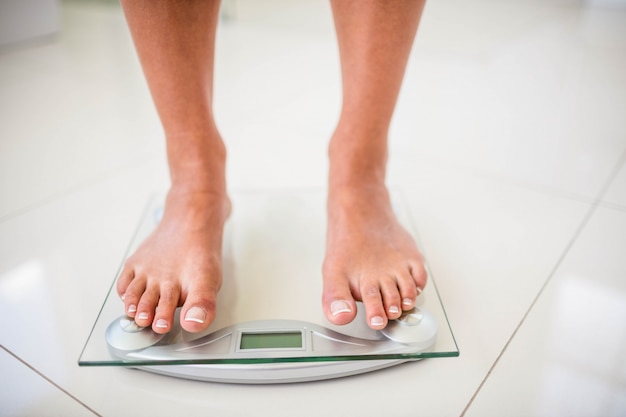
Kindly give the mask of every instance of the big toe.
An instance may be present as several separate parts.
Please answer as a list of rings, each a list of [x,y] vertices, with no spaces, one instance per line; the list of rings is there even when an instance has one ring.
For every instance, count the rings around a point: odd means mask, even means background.
[[[215,295],[210,293],[206,293],[204,294],[196,294],[192,297],[188,298],[184,304],[181,313],[180,319],[182,328],[187,331],[195,333],[206,329],[211,323],[215,316]]]
[[[343,325],[351,322],[355,317],[357,311],[355,301],[347,284],[347,279],[339,277],[338,279],[331,278],[325,280],[323,295],[323,306],[327,319],[332,323],[338,325]]]

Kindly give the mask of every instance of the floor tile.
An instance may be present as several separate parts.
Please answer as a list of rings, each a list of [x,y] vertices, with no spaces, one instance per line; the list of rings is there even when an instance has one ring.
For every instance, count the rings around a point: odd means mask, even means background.
[[[285,405],[273,415],[294,413],[314,389],[324,400],[301,411],[302,416],[339,413],[398,412],[406,408],[405,396],[413,398],[428,415],[459,415],[513,331],[515,327],[588,209],[586,204],[467,175],[450,173],[433,165],[405,173],[412,178],[420,178],[404,191],[461,350],[461,357],[428,360],[362,376],[329,382],[269,387],[244,387],[192,382],[118,368],[78,368],[76,361],[111,283],[142,209],[154,187],[167,185],[165,168],[160,160],[53,201],[0,224],[0,243],[3,248],[0,266],[0,301],[3,332],[0,342],[26,362],[100,414],[114,414],[120,407],[142,413],[180,410],[182,403],[189,416],[212,410],[227,415],[247,414],[254,407],[269,411],[278,400]],[[362,403],[363,392],[386,398],[388,402]],[[243,396],[250,400],[245,403],[235,400]],[[44,353],[37,347],[44,343],[47,348]],[[541,244],[536,243],[536,235],[542,235]]]
[[[43,378],[34,371],[19,361],[4,350],[0,348],[0,366],[2,370],[3,377],[0,383],[0,401],[2,405],[2,416],[51,416],[55,415],[72,416],[94,416],[93,412]]]
[[[591,198],[605,180],[626,145],[621,115],[626,108],[626,80],[619,68],[624,65],[624,13],[517,2],[485,1],[468,5],[446,2],[428,4],[408,70],[392,132],[392,151],[430,158],[446,164]],[[0,215],[4,216],[135,163],[149,155],[161,155],[163,148],[162,134],[119,6],[64,2],[63,30],[58,42],[10,52],[0,56],[2,136],[20,138],[2,143],[1,190],[12,198],[1,200]],[[222,21],[218,38],[216,73],[216,115],[228,145],[253,151],[244,156],[233,152],[232,183],[284,181],[285,177],[268,177],[261,169],[250,170],[249,154],[271,163],[279,148],[293,157],[283,162],[298,174],[302,159],[323,168],[326,144],[338,115],[340,100],[339,65],[329,5],[308,1],[299,9],[284,2],[273,2],[262,12],[250,0],[236,3],[236,18]],[[501,25],[481,25],[479,20],[465,19],[471,10],[483,20],[509,22]]]
[[[130,177],[117,177],[32,210],[29,214],[13,218],[0,223],[0,313],[0,324],[3,329],[0,343],[36,368],[47,367],[64,374],[64,367],[73,362],[99,310],[98,299],[103,300],[124,254],[125,246],[132,235],[138,217],[141,213],[151,192],[150,185],[158,184],[159,170],[145,164],[131,171]],[[41,340],[45,340],[46,349],[41,352]]]
[[[601,186],[605,183],[626,147],[626,125],[622,116],[626,111],[626,77],[620,69],[626,64],[626,15],[624,11],[558,6],[553,3],[487,2],[438,2],[428,3],[405,81],[391,137],[397,147],[397,152],[435,159],[443,165],[458,167],[544,188],[550,192],[562,192],[593,199]]]
[[[614,386],[623,387],[623,352],[588,339],[581,341],[566,319],[581,315],[583,324],[623,313],[622,273],[624,211],[626,128],[625,11],[558,2],[482,1],[470,4],[449,0],[427,4],[391,130],[389,183],[404,193],[461,351],[461,357],[421,361],[366,375],[327,382],[264,387],[224,385],[186,381],[120,368],[78,368],[76,361],[150,194],[165,190],[168,182],[161,130],[119,7],[91,2],[63,2],[64,31],[57,42],[0,53],[0,265],[0,344],[58,386],[103,415],[118,415],[121,409],[136,414],[236,415],[413,414],[458,416],[462,413],[553,270],[612,173],[622,164],[595,214],[467,412],[487,416],[507,398],[511,416],[519,398],[531,399],[518,409],[545,416],[563,409],[561,384],[596,399],[606,414],[623,410],[624,397]],[[328,3],[236,0],[232,19],[223,18],[218,35],[216,74],[216,115],[229,150],[228,176],[232,191],[326,186],[326,147],[341,106],[339,65]],[[620,334],[622,322],[604,320],[599,332]],[[583,346],[564,355],[564,340]],[[587,403],[577,409],[592,415],[599,410]],[[580,314],[585,305],[598,307],[594,313]]]
[[[620,416],[626,413],[626,301],[626,286],[623,278],[626,273],[626,263],[622,254],[626,252],[626,214],[621,211],[599,208],[581,233],[507,349],[468,410],[467,416],[539,416],[558,415],[581,416]]]
[[[75,3],[63,7],[63,28],[56,41],[8,51],[0,55],[0,132],[4,138],[0,144],[0,188],[2,195],[7,197],[0,200],[0,218],[19,211],[134,164],[158,153],[162,146],[160,128],[119,7],[107,6],[91,7]]]
[[[602,202],[608,204],[615,206],[615,208],[622,209],[626,210],[626,162],[624,162],[621,167],[615,178],[614,178],[602,199]]]

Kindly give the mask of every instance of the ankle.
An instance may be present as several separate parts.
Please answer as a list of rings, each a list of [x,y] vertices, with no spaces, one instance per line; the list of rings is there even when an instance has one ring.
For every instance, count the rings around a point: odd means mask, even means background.
[[[351,128],[345,124],[340,124],[332,136],[328,149],[329,165],[329,182],[330,186],[362,187],[368,184],[384,185],[386,173],[387,153],[387,134],[386,130],[364,128]]]
[[[208,214],[217,220],[225,221],[229,217],[231,210],[231,202],[225,189],[207,187],[203,189],[191,188],[185,185],[181,186],[172,184],[168,192],[166,200],[166,211],[181,220],[187,220],[193,223],[199,219],[203,223],[206,219]]]
[[[338,203],[342,202],[347,203],[365,203],[369,196],[374,199],[387,193],[386,184],[387,142],[386,131],[359,129],[347,130],[344,125],[339,125],[331,140],[328,151],[329,161],[329,173],[328,182],[330,199]]]
[[[336,204],[340,206],[372,206],[385,201],[389,200],[389,193],[386,185],[382,182],[369,182],[365,181],[357,182],[353,182],[331,183],[328,190],[329,203]]]
[[[225,195],[227,190],[225,168],[225,163],[221,161],[212,162],[202,161],[189,161],[182,166],[178,166],[175,170],[170,167],[171,192],[179,195],[190,194],[212,194]]]
[[[226,193],[226,148],[219,134],[215,128],[207,131],[199,132],[180,132],[175,135],[169,135],[167,139],[167,152],[172,189],[181,194],[190,193]]]

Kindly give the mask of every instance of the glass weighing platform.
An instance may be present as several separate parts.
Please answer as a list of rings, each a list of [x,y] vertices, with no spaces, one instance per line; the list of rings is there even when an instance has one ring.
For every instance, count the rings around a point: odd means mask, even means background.
[[[233,211],[224,231],[223,260],[223,283],[217,299],[217,316],[206,332],[194,334],[181,330],[177,316],[172,330],[167,335],[158,335],[149,328],[140,328],[124,315],[124,307],[115,290],[115,279],[112,284],[79,359],[79,366],[125,366],[182,378],[231,383],[285,383],[327,379],[357,374],[425,358],[458,356],[459,352],[431,271],[427,285],[417,300],[415,309],[404,314],[381,331],[374,331],[367,326],[363,307],[359,302],[357,316],[348,326],[332,325],[324,316],[321,305],[322,284],[321,267],[324,256],[326,224],[326,196],[323,190],[237,192],[232,195]],[[162,212],[163,196],[155,196],[150,201],[125,256],[129,257],[158,223]],[[417,238],[404,198],[398,190],[392,193],[395,212],[402,224]]]

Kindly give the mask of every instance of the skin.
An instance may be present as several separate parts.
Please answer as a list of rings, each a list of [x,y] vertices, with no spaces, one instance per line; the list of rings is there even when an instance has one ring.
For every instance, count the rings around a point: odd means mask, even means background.
[[[144,73],[165,132],[171,182],[161,223],[124,265],[117,283],[117,291],[124,301],[126,313],[141,326],[151,326],[156,333],[166,333],[172,328],[175,308],[181,306],[181,325],[186,331],[197,332],[206,329],[216,315],[215,301],[222,279],[221,250],[223,227],[230,211],[225,179],[226,150],[213,117],[213,60],[219,2],[200,0],[123,0],[122,4]],[[326,254],[322,269],[324,285],[322,305],[328,320],[339,325],[351,322],[356,314],[356,301],[363,301],[369,326],[378,330],[414,306],[415,298],[427,282],[423,260],[412,238],[398,222],[392,210],[385,182],[387,155],[387,134],[411,48],[425,1],[336,0],[331,2],[337,35],[343,79],[343,104],[338,124],[329,144],[328,218]]]
[[[387,156],[387,134],[399,92],[410,51],[424,5],[423,1],[351,1],[337,0],[331,2],[336,29],[342,69],[343,103],[339,122],[329,146],[330,171],[329,176],[327,244],[323,272],[324,284],[323,303],[327,317],[335,324],[345,324],[351,321],[356,313],[355,300],[362,300],[365,306],[368,323],[374,329],[384,328],[389,320],[398,318],[403,310],[412,309],[418,290],[427,283],[421,255],[411,237],[398,222],[392,211],[385,183],[385,175]],[[330,306],[342,306],[344,301],[348,311],[333,314]]]

